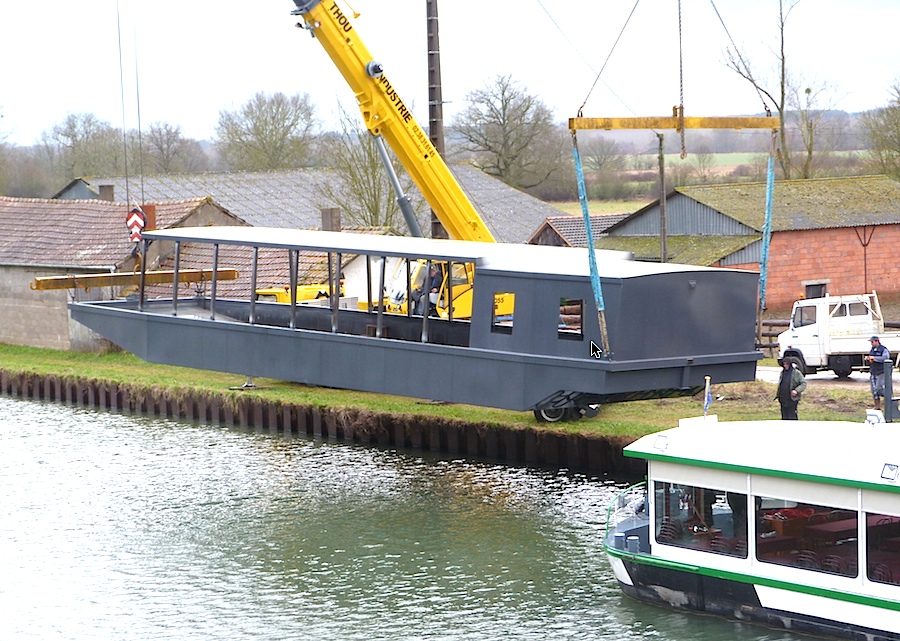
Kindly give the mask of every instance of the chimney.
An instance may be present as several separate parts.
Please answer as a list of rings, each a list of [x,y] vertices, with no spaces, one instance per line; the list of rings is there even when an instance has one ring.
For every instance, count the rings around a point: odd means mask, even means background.
[[[99,195],[100,199],[106,201],[110,201],[110,202],[114,200],[114,185],[110,184],[104,185],[99,185]]]
[[[144,230],[148,231],[157,229],[156,222],[156,208],[155,204],[143,204],[142,209],[146,218]]]
[[[321,210],[322,216],[322,231],[341,231],[341,208],[324,208]]]

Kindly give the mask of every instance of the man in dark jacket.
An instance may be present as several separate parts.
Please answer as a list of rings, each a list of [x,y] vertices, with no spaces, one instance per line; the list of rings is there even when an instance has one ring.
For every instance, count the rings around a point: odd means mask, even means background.
[[[806,389],[807,384],[803,375],[800,370],[794,367],[791,360],[785,358],[778,361],[782,368],[776,396],[781,406],[782,420],[798,420],[798,406],[802,392]]]
[[[870,381],[871,391],[874,402],[874,407],[877,411],[881,409],[881,399],[884,395],[885,391],[885,377],[892,374],[892,370],[890,352],[885,346],[881,344],[878,336],[871,336],[870,341],[871,348],[869,354],[866,359],[870,367]]]

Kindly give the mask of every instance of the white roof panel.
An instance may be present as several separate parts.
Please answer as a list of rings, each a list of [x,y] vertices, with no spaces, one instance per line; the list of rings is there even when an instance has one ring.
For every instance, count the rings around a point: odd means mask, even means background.
[[[143,232],[147,239],[176,241],[227,244],[379,256],[395,256],[413,259],[421,258],[474,263],[483,270],[582,276],[590,276],[587,248],[580,248],[466,241],[280,228],[222,226],[172,228]],[[623,278],[670,272],[698,272],[718,269],[691,265],[646,263],[630,260],[632,254],[625,252],[597,250],[596,254],[599,274],[606,277]]]
[[[900,432],[895,424],[885,423],[870,424],[844,421],[785,421],[779,420],[719,422],[715,416],[682,419],[678,427],[642,437],[625,448],[627,455],[704,467],[714,467],[765,475],[790,477],[818,482],[834,482],[853,485],[876,485],[900,490]]]

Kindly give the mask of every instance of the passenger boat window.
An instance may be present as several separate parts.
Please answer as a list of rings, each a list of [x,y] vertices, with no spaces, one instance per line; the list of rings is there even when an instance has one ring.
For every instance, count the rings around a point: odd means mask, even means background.
[[[900,584],[900,517],[874,513],[867,513],[866,538],[866,566],[867,576],[870,581],[893,584]]]
[[[515,298],[513,294],[509,292],[494,292],[494,305],[492,323],[492,332],[512,334]]]
[[[832,506],[785,501],[763,497],[755,497],[756,554],[759,561],[852,577],[858,576],[858,515],[856,511],[840,509]]]
[[[583,322],[584,318],[583,314],[584,306],[582,299],[561,298],[558,329],[560,338],[573,339],[581,339],[583,336]]]
[[[747,495],[715,489],[656,481],[654,487],[655,497],[655,539],[659,543],[743,558],[747,558]]]

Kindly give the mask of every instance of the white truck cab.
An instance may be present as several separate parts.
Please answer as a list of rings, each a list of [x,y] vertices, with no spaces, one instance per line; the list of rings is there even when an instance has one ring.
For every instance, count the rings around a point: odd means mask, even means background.
[[[900,332],[884,333],[884,322],[877,295],[874,291],[870,293],[797,300],[794,304],[789,328],[778,336],[780,358],[791,359],[802,372],[809,373],[824,370],[832,370],[839,377],[848,377],[853,370],[866,370],[868,366],[863,359],[870,349],[869,339],[874,335],[878,335],[881,341],[890,351],[893,359],[900,351]]]

